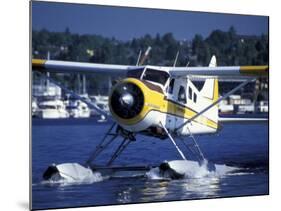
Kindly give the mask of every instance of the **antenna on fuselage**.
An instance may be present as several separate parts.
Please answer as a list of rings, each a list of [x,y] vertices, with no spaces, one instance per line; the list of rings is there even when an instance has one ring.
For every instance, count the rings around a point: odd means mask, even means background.
[[[143,65],[149,54],[152,48],[150,47],[152,46],[148,46],[148,47],[145,53],[144,52],[144,56],[142,58],[140,63],[139,64],[139,65]]]
[[[178,59],[179,51],[178,51],[175,58],[174,62],[173,67],[175,67]]]
[[[140,56],[141,58],[142,51],[140,49],[137,61],[136,66],[139,66]]]

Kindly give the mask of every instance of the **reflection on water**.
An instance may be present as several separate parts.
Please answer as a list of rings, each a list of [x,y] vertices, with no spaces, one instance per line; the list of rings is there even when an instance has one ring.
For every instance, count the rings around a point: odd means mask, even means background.
[[[161,201],[169,192],[168,188],[169,186],[169,181],[160,181],[158,182],[146,181],[144,187],[142,190],[139,190],[141,195],[140,200],[144,202],[152,199],[155,200],[159,200]]]
[[[181,198],[181,199],[190,198],[194,195],[198,198],[201,198],[214,197],[219,195],[217,194],[220,189],[220,179],[215,177],[211,177],[209,178],[201,178],[191,179],[187,179],[183,182],[178,182],[177,186],[181,188],[183,194]]]
[[[127,188],[121,190],[118,193],[117,201],[121,203],[128,203],[135,202],[137,198],[138,202],[157,201],[163,201],[167,199],[174,200],[196,198],[204,198],[215,197],[219,196],[218,192],[220,191],[220,178],[216,177],[205,177],[207,178],[185,179],[180,180],[160,181],[144,180],[143,187],[134,188],[130,187],[125,187]]]
[[[123,190],[122,191],[118,193],[117,200],[118,202],[123,203],[128,203],[132,202],[132,192],[133,188],[129,187],[127,189]]]

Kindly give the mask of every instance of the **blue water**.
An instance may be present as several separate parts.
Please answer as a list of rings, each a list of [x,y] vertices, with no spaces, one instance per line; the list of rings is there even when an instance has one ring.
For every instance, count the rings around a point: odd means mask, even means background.
[[[234,123],[223,124],[223,128],[217,135],[206,135],[197,137],[199,144],[207,159],[216,164],[222,164],[239,168],[239,170],[229,174],[222,175],[218,177],[174,180],[169,181],[153,180],[143,177],[112,178],[90,184],[68,185],[54,185],[42,183],[42,174],[50,164],[72,162],[84,163],[98,142],[112,123],[96,123],[95,119],[87,120],[41,120],[35,119],[32,126],[32,209],[60,208],[65,207],[90,206],[114,204],[147,202],[222,197],[269,194],[268,181],[268,122]],[[132,143],[115,162],[115,164],[156,164],[166,160],[180,159],[178,153],[169,141],[152,138],[139,135],[136,142]],[[106,161],[111,151],[106,151],[105,155],[98,159],[99,162]]]

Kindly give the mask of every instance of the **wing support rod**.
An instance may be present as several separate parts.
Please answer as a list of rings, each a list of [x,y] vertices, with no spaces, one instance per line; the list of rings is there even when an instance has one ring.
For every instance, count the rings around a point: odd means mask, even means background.
[[[175,133],[176,132],[179,130],[187,124],[191,122],[195,119],[200,116],[204,113],[210,109],[214,106],[218,104],[221,101],[225,99],[237,91],[242,88],[249,83],[256,80],[257,79],[249,79],[245,81],[233,89],[223,96],[222,96],[217,100],[210,105],[208,106],[204,109],[189,119],[185,122],[180,125],[179,127],[175,129]]]
[[[136,140],[134,135],[130,132],[124,130],[119,126],[115,127],[117,123],[113,123],[98,145],[96,147],[94,151],[93,151],[88,159],[85,164],[87,166],[92,166],[90,167],[95,168],[98,166],[94,164],[93,165],[93,161],[105,150],[112,144],[114,140],[115,140],[120,136],[124,137],[123,138],[123,139],[117,148],[113,153],[110,158],[110,159],[105,165],[106,167],[110,166],[127,147],[130,143]],[[115,128],[115,133],[114,131]]]
[[[108,114],[104,111],[98,107],[98,106],[86,99],[80,96],[74,92],[70,90],[55,80],[53,79],[49,76],[43,74],[39,72],[37,72],[40,76],[47,79],[53,83],[58,86],[63,90],[68,93],[72,95],[76,98],[80,100],[86,104],[90,107],[96,110],[97,111],[101,114],[107,117],[108,117]]]
[[[171,135],[162,122],[160,120],[160,123],[162,126],[164,130],[168,136],[170,140],[173,144],[182,158],[183,160],[187,160],[182,151],[181,151]]]
[[[112,133],[112,131],[114,128],[116,124],[117,123],[113,123],[112,125],[104,136],[100,143],[96,146],[96,148],[94,152],[92,152],[90,156],[86,162],[86,165],[90,165],[93,160],[95,160],[96,157],[109,145],[117,138],[118,134],[116,133]],[[108,140],[106,139],[110,136],[113,136]]]
[[[199,162],[199,163],[204,161],[205,159],[205,157],[198,144],[194,136],[191,132],[189,128],[190,127],[187,127],[191,138],[193,142],[193,144],[195,148],[196,149],[198,154],[199,154],[199,159],[200,157]]]
[[[133,140],[131,140],[126,137],[124,137],[123,140],[114,153],[109,161],[108,160],[107,166],[110,166],[113,162],[125,149],[131,142]]]

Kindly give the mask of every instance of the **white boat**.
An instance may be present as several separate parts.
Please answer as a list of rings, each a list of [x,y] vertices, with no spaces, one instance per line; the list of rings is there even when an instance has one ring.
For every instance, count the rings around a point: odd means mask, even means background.
[[[91,114],[91,110],[89,109],[88,105],[80,100],[76,100],[74,101],[69,101],[68,100],[66,109],[67,109],[71,117],[76,118],[89,118]]]
[[[268,112],[268,101],[260,101],[257,107],[258,112]]]
[[[96,105],[101,109],[108,114],[110,113],[108,103],[108,96],[96,95],[98,96],[93,96],[92,98]],[[98,115],[98,114],[94,109],[92,112],[93,115]]]
[[[43,118],[44,119],[52,119],[67,118],[69,117],[69,113],[67,111],[63,102],[63,101],[57,99],[55,100],[49,100],[39,103],[40,112],[39,113],[39,117]]]
[[[102,123],[102,122],[106,122],[107,120],[105,116],[103,115],[101,115],[99,120],[97,120],[97,122]]]
[[[39,113],[39,108],[36,100],[32,99],[31,108],[32,113],[32,117],[37,117]]]

